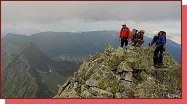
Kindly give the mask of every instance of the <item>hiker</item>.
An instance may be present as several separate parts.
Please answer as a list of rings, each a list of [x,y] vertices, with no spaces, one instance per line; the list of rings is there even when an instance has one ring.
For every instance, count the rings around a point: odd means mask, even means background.
[[[121,28],[119,39],[121,39],[121,46],[123,49],[124,42],[126,47],[128,44],[128,38],[130,33],[130,29],[125,25],[122,25],[122,30]]]
[[[143,30],[138,31],[140,32],[134,34],[133,37],[133,42],[134,42],[133,46],[141,46],[143,44],[144,40],[143,41],[143,36],[145,32],[145,30],[141,29]]]
[[[129,37],[129,38],[131,41],[131,43],[129,44],[133,45],[134,41],[133,36],[136,35],[137,35],[138,31],[137,29],[133,29],[130,34]]]
[[[155,42],[156,46],[156,50],[155,48],[154,53],[153,59],[155,68],[156,67],[159,67],[159,65],[163,64],[163,57],[162,53],[163,55],[163,50],[165,42],[165,38],[160,34],[158,32],[154,32],[154,36],[152,40],[150,45],[152,46]],[[160,52],[159,59],[158,57],[159,51]]]

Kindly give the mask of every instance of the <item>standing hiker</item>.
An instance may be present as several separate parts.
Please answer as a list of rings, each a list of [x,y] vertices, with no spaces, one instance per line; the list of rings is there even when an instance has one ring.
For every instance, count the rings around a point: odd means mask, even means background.
[[[156,50],[155,48],[154,53],[153,59],[155,68],[156,67],[159,67],[160,64],[163,64],[163,54],[162,56],[165,42],[165,38],[157,32],[154,32],[155,35],[154,36],[150,45],[152,46],[155,42],[156,46]],[[158,58],[158,56],[159,52],[160,54]]]
[[[121,46],[123,49],[124,42],[126,47],[128,44],[128,38],[130,33],[130,29],[125,25],[122,25],[122,30],[121,28],[119,39],[121,39]]]

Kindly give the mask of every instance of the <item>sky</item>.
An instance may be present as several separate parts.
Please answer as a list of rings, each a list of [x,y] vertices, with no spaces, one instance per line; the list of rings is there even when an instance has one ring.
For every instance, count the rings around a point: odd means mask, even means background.
[[[122,24],[126,24],[130,29],[136,28],[137,29],[144,29],[145,31],[164,30],[168,33],[174,35],[173,40],[180,42],[181,32],[181,2],[179,1],[128,1],[70,1],[34,1],[2,1],[2,37],[8,33],[14,33],[19,34],[30,35],[35,33],[47,31],[68,32],[77,32],[94,31],[98,31],[105,30],[112,31],[110,30],[119,31]]]

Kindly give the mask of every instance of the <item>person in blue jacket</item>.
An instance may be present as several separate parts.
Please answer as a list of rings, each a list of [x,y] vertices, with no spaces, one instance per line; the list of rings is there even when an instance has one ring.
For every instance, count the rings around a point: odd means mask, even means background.
[[[165,42],[166,42],[164,37],[157,32],[155,32],[155,36],[153,38],[151,42],[151,46],[154,44],[156,44],[156,49],[154,51],[153,62],[154,60],[154,66],[157,67],[161,64],[163,64],[163,55],[162,55],[164,50],[164,46]],[[158,56],[159,52],[160,54],[158,58]]]

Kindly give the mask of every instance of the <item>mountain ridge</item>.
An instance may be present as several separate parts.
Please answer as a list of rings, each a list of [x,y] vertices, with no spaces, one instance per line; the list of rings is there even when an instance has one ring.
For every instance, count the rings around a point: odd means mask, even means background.
[[[48,98],[54,96],[60,84],[61,84],[66,80],[69,75],[75,71],[79,64],[78,64],[71,62],[54,61],[48,58],[36,45],[32,43],[28,43],[21,48],[19,48],[16,52],[12,54],[3,61],[2,68],[2,94],[4,98]]]
[[[61,86],[58,92],[54,98],[181,98],[181,67],[173,58],[170,54],[164,52],[164,64],[159,68],[153,67],[153,63],[152,59],[153,55],[154,47],[144,48],[131,46],[127,46],[127,50],[120,48],[115,49],[109,45],[105,50],[104,53],[97,53],[94,55],[89,56],[86,60],[82,63],[77,72],[75,72],[73,76],[69,78],[63,86]]]
[[[29,36],[18,37],[14,36],[15,37],[10,39],[4,38],[3,37],[2,44],[2,54],[3,58],[16,49],[16,48],[21,47],[26,43],[29,42],[35,43],[45,54],[51,58],[61,60],[59,59],[66,60],[70,60],[74,59],[76,61],[83,61],[83,57],[86,58],[85,56],[88,56],[89,54],[93,54],[97,52],[103,52],[105,47],[107,46],[107,43],[111,43],[116,49],[119,45],[118,38],[118,32],[112,31],[94,31],[92,32],[73,33],[65,32],[45,32],[39,33]],[[171,53],[178,62],[181,63],[181,46],[174,42],[168,39],[167,43],[166,44],[166,51]],[[147,38],[146,35],[144,39],[145,41],[143,45],[141,46],[146,47],[147,47],[149,42],[151,41],[151,38]],[[73,56],[79,56],[77,57],[81,59],[77,59]],[[69,55],[66,54],[68,53]],[[62,56],[64,57],[59,57]]]

